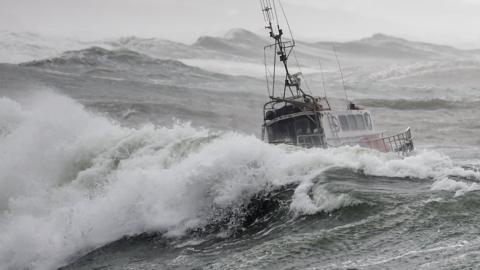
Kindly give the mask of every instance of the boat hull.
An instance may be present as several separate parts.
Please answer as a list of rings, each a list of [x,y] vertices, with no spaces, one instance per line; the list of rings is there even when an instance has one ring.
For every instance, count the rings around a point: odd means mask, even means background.
[[[356,145],[377,150],[381,152],[396,152],[405,156],[414,149],[413,138],[409,127],[403,132],[388,136],[384,136],[382,132],[376,131],[374,123],[369,111],[363,110],[356,110],[319,112],[294,110],[290,111],[285,110],[285,114],[280,114],[276,112],[277,117],[271,119],[267,119],[263,127],[262,137],[266,141],[273,144],[286,144],[295,145],[308,148],[315,147],[338,147],[348,145],[352,146]]]

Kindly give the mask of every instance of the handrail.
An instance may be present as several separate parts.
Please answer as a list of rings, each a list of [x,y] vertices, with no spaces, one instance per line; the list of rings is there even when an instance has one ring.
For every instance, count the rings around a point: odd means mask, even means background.
[[[404,132],[393,135],[386,137],[382,137],[381,139],[386,152],[392,151],[403,155],[407,155],[410,152],[414,150],[413,140],[413,136],[411,134],[411,129],[407,128]]]
[[[360,145],[365,147],[372,148],[376,149],[383,152],[395,152],[402,155],[406,156],[407,155],[414,150],[414,146],[413,141],[414,137],[411,135],[411,131],[410,127],[403,132],[395,134],[390,136],[384,137],[383,135],[379,138],[372,139],[368,140],[361,140]]]

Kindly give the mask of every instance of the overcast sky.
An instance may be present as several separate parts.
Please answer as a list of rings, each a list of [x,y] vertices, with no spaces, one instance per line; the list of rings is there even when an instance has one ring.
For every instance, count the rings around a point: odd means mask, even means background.
[[[0,0],[0,31],[26,31],[52,35],[64,35],[85,38],[99,38],[132,35],[144,37],[159,37],[189,43],[202,35],[220,35],[229,29],[241,27],[263,34],[263,18],[260,12],[258,0]],[[350,40],[372,35],[378,32],[417,40],[455,45],[462,47],[480,47],[480,0],[282,0],[294,32],[298,38],[312,40]]]

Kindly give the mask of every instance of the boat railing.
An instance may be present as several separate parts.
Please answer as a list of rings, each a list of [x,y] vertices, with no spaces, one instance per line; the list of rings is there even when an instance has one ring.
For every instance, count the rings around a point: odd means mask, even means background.
[[[412,151],[414,150],[414,146],[413,141],[414,137],[412,136],[410,128],[407,128],[404,132],[389,136],[381,136],[381,137],[369,140],[363,140],[359,143],[361,146],[370,148],[378,150],[382,152],[395,152],[398,154],[406,156]]]
[[[407,155],[410,152],[414,150],[413,139],[410,128],[407,128],[407,130],[401,133],[386,137],[382,137],[381,140],[383,140],[383,148],[384,146],[386,152],[390,152],[391,151],[396,152],[403,155]]]

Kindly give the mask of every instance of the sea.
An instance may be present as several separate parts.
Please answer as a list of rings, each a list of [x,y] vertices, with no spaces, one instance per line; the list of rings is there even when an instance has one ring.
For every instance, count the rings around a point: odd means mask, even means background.
[[[5,60],[0,66],[0,270],[176,269],[480,269],[480,85],[480,65],[473,56],[467,60],[427,58],[389,66],[385,55],[372,69],[372,64],[345,63],[344,72],[349,99],[371,111],[377,129],[392,134],[411,127],[416,150],[407,157],[354,146],[323,149],[268,144],[261,140],[262,107],[267,98],[264,74],[254,75],[262,64],[236,59],[180,59],[186,56],[166,58],[154,55],[154,46],[180,47],[163,41],[133,48],[131,37],[114,43],[82,44],[38,55],[38,45],[32,58],[32,47],[15,47],[22,61]],[[305,74],[309,90],[317,95],[343,96],[344,92],[336,67],[327,65],[323,82],[318,71]],[[219,52],[219,47],[210,47],[209,53]],[[202,49],[199,45],[188,52]],[[10,58],[12,51],[3,51]]]

